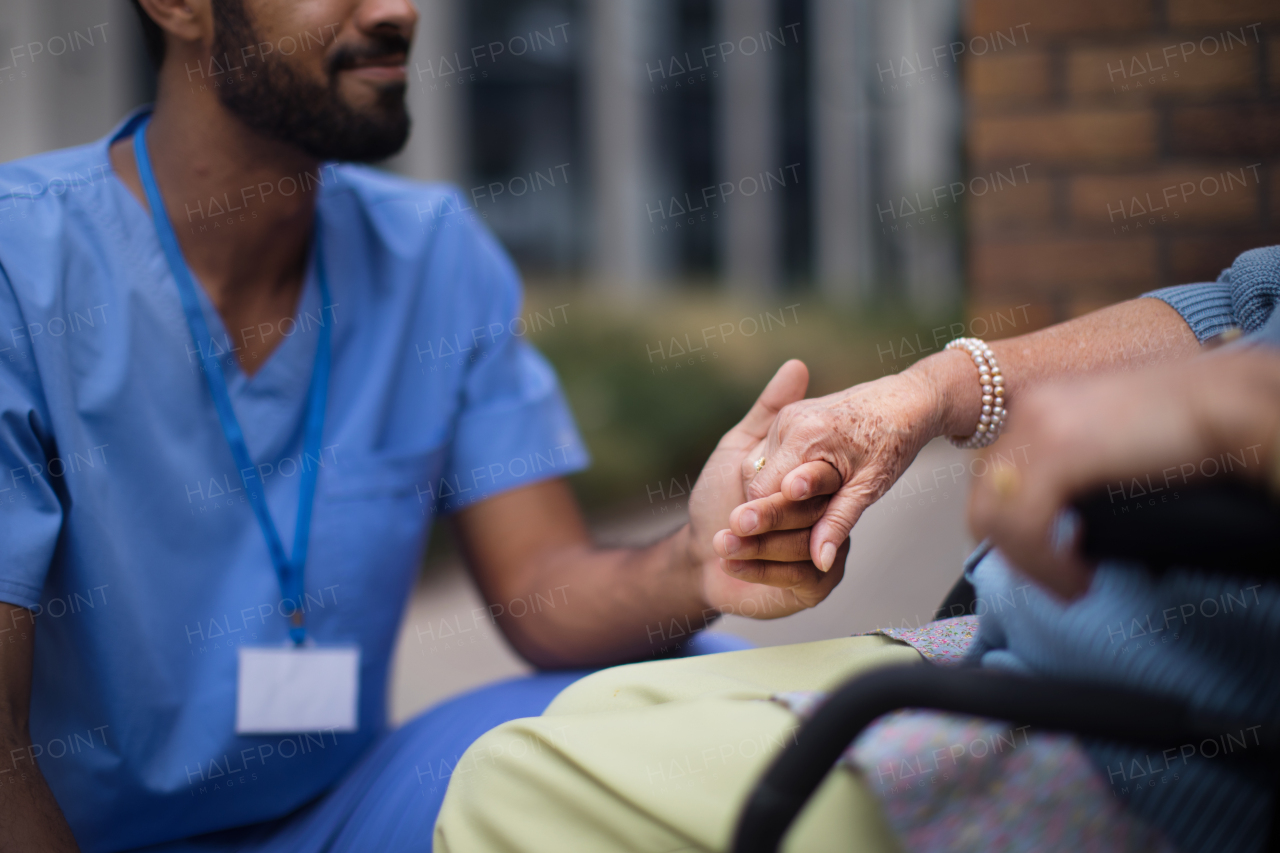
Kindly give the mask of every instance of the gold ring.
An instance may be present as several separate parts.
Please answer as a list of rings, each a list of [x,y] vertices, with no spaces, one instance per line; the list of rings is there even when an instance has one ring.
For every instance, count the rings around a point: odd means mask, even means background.
[[[762,457],[754,462],[754,468],[757,473],[765,467],[766,463],[766,457]]]
[[[1015,496],[1020,488],[1020,477],[1016,469],[1010,466],[1001,466],[995,468],[993,472],[993,487],[999,497],[1006,500]]]

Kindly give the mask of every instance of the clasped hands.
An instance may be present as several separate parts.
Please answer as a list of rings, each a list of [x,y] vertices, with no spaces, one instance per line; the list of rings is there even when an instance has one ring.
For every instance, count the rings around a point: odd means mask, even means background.
[[[931,387],[914,374],[896,374],[827,397],[805,400],[809,372],[803,363],[792,359],[780,368],[745,418],[724,436],[709,460],[690,496],[690,548],[701,567],[702,598],[716,610],[759,618],[776,618],[813,606],[823,600],[842,579],[850,531],[864,509],[881,496],[934,434],[936,401]]]
[[[723,438],[700,478],[690,499],[690,544],[700,564],[703,600],[718,610],[762,618],[784,616],[821,602],[842,578],[849,533],[863,511],[886,492],[929,440],[946,432],[945,392],[925,372],[912,369],[821,398],[804,400],[809,374],[801,361],[789,361],[778,371],[746,418]],[[1178,363],[1037,388],[1024,394],[1002,442],[1031,451],[1015,472],[977,478],[969,503],[969,526],[977,538],[990,538],[1019,569],[1061,599],[1074,599],[1088,590],[1094,569],[1077,554],[1075,542],[1052,545],[1051,526],[1072,498],[1093,488],[1147,474],[1184,470],[1184,465],[1228,453],[1252,455],[1238,476],[1267,482],[1280,494],[1280,356],[1269,350],[1223,350]],[[1108,413],[1106,429],[1099,428],[1098,413]],[[988,453],[990,471],[1001,467]]]

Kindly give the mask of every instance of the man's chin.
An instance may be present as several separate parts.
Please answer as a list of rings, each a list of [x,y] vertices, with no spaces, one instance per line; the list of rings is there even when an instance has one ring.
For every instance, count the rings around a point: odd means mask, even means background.
[[[320,155],[322,159],[345,160],[359,162],[376,162],[395,155],[403,148],[409,135],[410,121],[406,110],[404,97],[406,86],[402,83],[390,83],[378,87],[376,92],[370,93],[367,86],[359,86],[367,90],[358,97],[347,98],[345,92],[339,91],[340,114],[345,114],[340,120],[332,121],[336,116],[327,117],[333,122],[328,128],[317,134],[312,128],[308,134],[312,154]]]

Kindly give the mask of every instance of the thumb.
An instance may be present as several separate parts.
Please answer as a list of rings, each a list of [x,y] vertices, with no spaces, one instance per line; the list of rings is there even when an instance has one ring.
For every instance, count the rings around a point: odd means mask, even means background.
[[[809,373],[806,365],[798,359],[791,359],[783,364],[766,386],[746,416],[729,433],[750,439],[754,442],[764,438],[778,412],[785,406],[804,398],[809,379]]]
[[[822,516],[814,525],[810,537],[810,550],[812,560],[819,569],[825,572],[832,568],[837,551],[846,543],[854,526],[866,508],[874,499],[863,484],[853,481],[843,486],[833,495]]]

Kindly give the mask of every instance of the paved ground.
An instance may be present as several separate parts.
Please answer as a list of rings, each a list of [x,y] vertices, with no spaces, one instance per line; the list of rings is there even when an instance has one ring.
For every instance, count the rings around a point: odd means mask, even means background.
[[[959,573],[961,562],[973,545],[964,525],[964,506],[972,471],[982,472],[982,465],[940,439],[929,444],[893,490],[867,512],[854,530],[845,579],[826,601],[814,609],[782,619],[763,622],[729,615],[712,630],[732,632],[761,645],[775,645],[836,637],[887,626],[916,625],[927,622]],[[451,562],[428,571],[415,592],[401,629],[394,664],[391,704],[393,721],[398,723],[451,694],[530,669],[507,646],[496,626],[485,618],[484,605],[460,562]],[[669,515],[658,518],[643,515],[598,531],[609,541],[649,541],[682,521]]]

